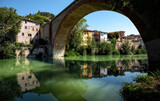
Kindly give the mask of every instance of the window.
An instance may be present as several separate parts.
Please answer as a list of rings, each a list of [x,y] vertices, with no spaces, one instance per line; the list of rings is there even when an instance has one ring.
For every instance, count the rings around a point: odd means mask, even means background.
[[[28,34],[29,37],[33,36],[31,35],[33,34]]]
[[[36,31],[38,31],[38,28],[36,28]]]
[[[27,29],[27,26],[25,26],[25,29]]]
[[[24,22],[27,24],[27,21]]]
[[[24,33],[22,33],[22,36],[24,36]]]
[[[34,31],[34,28],[32,28],[32,31]]]

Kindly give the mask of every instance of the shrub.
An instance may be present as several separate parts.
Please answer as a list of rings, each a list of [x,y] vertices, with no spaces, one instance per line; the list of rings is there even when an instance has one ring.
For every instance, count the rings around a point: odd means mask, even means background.
[[[119,51],[115,49],[116,50],[113,50],[112,54],[115,55],[120,55],[120,52]]]
[[[120,51],[121,54],[131,54],[131,46],[129,45],[131,45],[129,41],[127,40],[125,41],[123,42],[125,43],[123,43],[121,48]]]
[[[75,50],[71,50],[69,51],[65,51],[65,56],[79,56],[80,54],[79,53],[74,51]]]
[[[151,82],[155,79],[151,76],[145,75],[139,75],[136,79],[135,77],[135,81],[141,83],[153,83]]]
[[[81,54],[79,55],[84,55],[82,56],[87,55],[86,48],[85,46],[80,46],[80,49],[79,47],[78,52]]]

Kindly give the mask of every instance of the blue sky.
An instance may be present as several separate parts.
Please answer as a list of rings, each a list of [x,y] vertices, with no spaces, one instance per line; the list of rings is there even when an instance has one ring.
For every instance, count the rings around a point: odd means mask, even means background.
[[[99,11],[90,14],[86,16],[85,15],[85,19],[87,19],[87,24],[89,25],[88,29],[91,30],[98,30],[108,32],[116,31],[120,31],[122,30],[126,32],[126,35],[133,34],[139,34],[138,30],[137,29],[133,23],[125,16],[119,13],[114,12],[110,11]],[[49,12],[54,14],[56,15],[58,14],[71,3],[75,0],[0,0],[0,7],[12,7],[16,9],[18,14],[19,15],[24,16],[29,14],[29,13],[33,14],[38,12],[38,10],[43,11]]]

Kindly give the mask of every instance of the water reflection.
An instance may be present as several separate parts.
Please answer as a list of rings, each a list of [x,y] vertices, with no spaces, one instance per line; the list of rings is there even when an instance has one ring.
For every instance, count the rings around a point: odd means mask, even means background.
[[[99,56],[101,57],[95,57],[71,58],[63,59],[65,58],[51,59],[37,60],[31,59],[9,60],[0,60],[0,101],[58,101],[103,101],[107,99],[107,101],[117,101],[121,100],[123,101],[122,97],[118,93],[119,91],[125,83],[123,82],[133,82],[134,84],[133,78],[142,73],[146,70],[147,63],[147,59],[145,56],[131,57],[122,58],[122,57],[117,58],[110,56],[106,61],[106,57]]]
[[[21,90],[22,92],[34,89],[35,88],[40,86],[40,83],[39,82],[33,73],[30,72],[30,69],[27,69],[27,70],[21,73],[17,73],[17,81],[19,86],[20,84]]]

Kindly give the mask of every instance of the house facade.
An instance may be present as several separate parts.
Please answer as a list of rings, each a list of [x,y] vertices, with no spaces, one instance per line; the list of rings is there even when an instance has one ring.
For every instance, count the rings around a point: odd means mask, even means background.
[[[108,38],[107,33],[108,32],[100,32],[100,43],[105,42],[107,42],[107,36]]]
[[[92,41],[93,37],[97,43],[106,42],[107,42],[107,36],[108,38],[107,33],[108,32],[103,32],[95,30],[84,30],[82,35],[83,39],[83,44],[81,45],[88,45],[88,43],[91,43],[87,41]],[[87,39],[90,37],[91,40]]]
[[[37,22],[27,19],[23,19],[21,25],[20,31],[17,35],[16,38],[16,42],[18,42],[26,44],[30,44],[31,40],[33,40],[33,42],[40,37],[39,36],[38,33],[39,35],[40,24]]]
[[[92,39],[92,36],[94,32],[90,30],[84,30],[82,34],[83,41],[82,44],[83,45],[85,46],[89,44],[88,43],[91,43]],[[89,42],[89,41],[90,41],[91,42]]]

